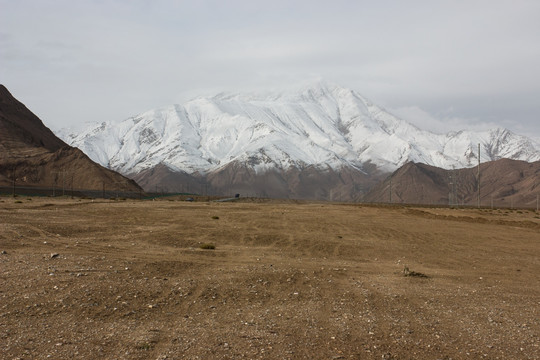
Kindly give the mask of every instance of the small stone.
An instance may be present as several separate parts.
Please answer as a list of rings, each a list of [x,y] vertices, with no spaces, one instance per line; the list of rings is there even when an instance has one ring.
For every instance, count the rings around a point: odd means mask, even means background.
[[[5,255],[8,253],[4,250],[3,249],[0,253],[0,254]]]
[[[57,253],[51,253],[50,256],[51,259],[54,258],[58,257],[60,255]]]

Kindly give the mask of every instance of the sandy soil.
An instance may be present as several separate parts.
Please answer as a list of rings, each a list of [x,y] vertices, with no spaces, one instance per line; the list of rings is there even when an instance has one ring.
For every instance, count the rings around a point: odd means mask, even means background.
[[[123,201],[2,197],[0,201],[0,358],[7,359],[334,359],[539,359],[540,351],[540,215],[532,211],[382,207],[321,203],[267,202],[218,203],[173,201]],[[215,244],[215,250],[200,249],[201,244]]]

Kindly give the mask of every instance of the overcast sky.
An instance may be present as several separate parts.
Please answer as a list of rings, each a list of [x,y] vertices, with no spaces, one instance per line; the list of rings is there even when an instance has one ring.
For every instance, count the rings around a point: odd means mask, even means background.
[[[276,89],[316,79],[323,79],[355,90],[375,103],[423,128],[439,132],[466,128],[478,130],[502,125],[518,133],[540,137],[540,0],[489,1],[415,1],[267,0],[223,1],[106,0],[0,0],[0,82],[53,129],[98,121],[121,120],[149,109],[186,101],[198,95],[211,95],[220,91],[249,91],[261,89]]]

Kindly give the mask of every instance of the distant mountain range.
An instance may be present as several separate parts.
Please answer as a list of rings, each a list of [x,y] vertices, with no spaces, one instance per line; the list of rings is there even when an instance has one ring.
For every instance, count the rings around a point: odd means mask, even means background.
[[[99,190],[100,195],[106,190],[112,190],[138,192],[143,191],[135,182],[90,160],[82,151],[66,144],[44,125],[42,121],[24,105],[12,96],[5,86],[0,85],[0,187],[6,187],[35,188],[39,187],[44,188],[57,189],[56,196],[71,189]]]
[[[149,111],[122,121],[95,124],[76,134],[60,132],[62,138],[71,145],[79,148],[95,161],[134,179],[147,190],[155,190],[258,194],[263,196],[326,199],[359,200],[384,176],[409,162],[422,163],[447,169],[471,167],[477,164],[477,146],[481,143],[481,158],[483,162],[505,158],[531,162],[540,160],[540,147],[535,141],[502,128],[481,132],[462,131],[440,134],[422,130],[382,109],[354,91],[320,82],[294,93],[250,94],[220,94],[216,96],[196,98],[182,105],[174,105]]]

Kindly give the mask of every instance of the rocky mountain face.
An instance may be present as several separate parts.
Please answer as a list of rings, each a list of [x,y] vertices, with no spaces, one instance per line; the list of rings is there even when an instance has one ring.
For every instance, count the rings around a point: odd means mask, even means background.
[[[445,168],[474,166],[477,162],[477,144],[481,143],[481,159],[485,161],[509,158],[530,161],[540,160],[539,146],[531,140],[502,128],[478,133],[461,131],[441,135],[422,130],[394,116],[354,91],[321,82],[295,93],[253,94],[222,94],[209,98],[198,98],[181,105],[175,105],[149,111],[119,122],[107,122],[91,126],[79,133],[61,135],[66,142],[81,149],[94,161],[135,179],[147,190],[153,191],[158,187],[168,191],[187,191],[223,193],[241,192],[276,197],[292,197],[322,199],[333,199],[337,193],[342,200],[359,199],[384,175],[411,161]]]
[[[62,189],[115,190],[137,192],[143,191],[134,181],[127,178],[90,160],[85,154],[78,149],[67,145],[45,126],[41,120],[20,102],[13,97],[4,85],[0,85],[0,186],[7,186],[28,187],[46,187]]]
[[[480,164],[480,177],[477,167],[449,170],[419,163],[408,163],[396,171],[375,187],[364,197],[364,201],[371,202],[446,205],[461,205],[478,206],[478,185],[480,185],[480,205],[486,207],[525,207],[536,208],[537,197],[540,193],[540,161],[530,163],[523,161],[507,159],[501,159]]]

